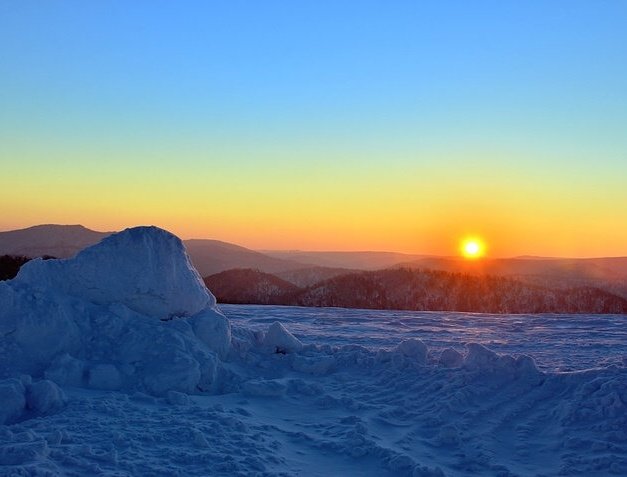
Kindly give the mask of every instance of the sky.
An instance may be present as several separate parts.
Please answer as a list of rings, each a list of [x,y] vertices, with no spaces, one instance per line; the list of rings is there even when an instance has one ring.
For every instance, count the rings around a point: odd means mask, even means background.
[[[583,257],[627,255],[627,1],[411,1],[221,2],[0,0],[0,231],[47,223],[81,224],[103,232],[143,224],[155,224],[186,238],[214,238],[257,249],[376,250],[452,255],[462,238],[471,235],[483,238],[488,256],[542,255]]]

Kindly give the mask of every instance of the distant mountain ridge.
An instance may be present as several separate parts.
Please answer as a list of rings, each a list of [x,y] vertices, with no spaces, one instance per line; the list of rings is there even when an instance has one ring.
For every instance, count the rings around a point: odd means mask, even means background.
[[[459,258],[404,254],[392,252],[342,252],[268,251],[264,253],[223,241],[207,239],[184,240],[188,254],[202,277],[233,269],[253,269],[272,274],[299,287],[307,287],[332,278],[361,270],[373,270],[389,268],[405,268],[421,270],[435,270],[472,275],[506,276],[531,285],[549,288],[596,287],[627,299],[627,257],[611,257],[576,259],[525,256],[503,259],[485,259],[472,261]],[[5,232],[0,232],[0,255],[35,257],[47,255],[61,258],[70,257],[83,248],[98,242],[111,233],[94,231],[80,225],[39,225],[24,229]]]
[[[504,275],[548,275],[563,278],[567,278],[576,275],[588,278],[616,280],[627,279],[627,257],[574,258],[510,258],[471,260],[466,260],[458,258],[429,257],[407,262],[399,263],[394,266],[404,268],[434,269],[446,271],[479,274]]]
[[[307,267],[307,264],[271,257],[244,247],[222,241],[206,239],[192,239],[183,241],[189,255],[200,274],[204,276],[235,268],[250,268],[263,270],[269,273],[283,272]]]
[[[0,232],[0,255],[21,256],[32,258],[44,256],[51,256],[59,258],[69,258],[84,248],[99,242],[114,232],[99,232],[88,229],[80,225],[39,225],[32,227],[12,231]],[[187,251],[195,267],[202,276],[206,276],[226,270],[236,268],[258,268],[274,273],[312,267],[310,264],[279,259],[233,244],[217,240],[205,239],[192,239],[184,241]]]
[[[216,297],[228,297],[228,303],[237,304],[285,304],[286,297],[290,297],[297,294],[301,289],[297,286],[273,275],[252,269],[234,269],[215,274],[204,278],[205,283]]]
[[[340,268],[336,268],[317,266],[284,271],[276,273],[276,276],[299,287],[306,287],[337,276],[359,271],[359,270]]]
[[[396,265],[400,263],[427,258],[432,256],[421,254],[408,254],[396,252],[378,251],[301,251],[297,250],[291,251],[263,250],[262,253],[277,258],[305,263],[315,264],[316,266],[343,269],[374,270],[388,268]]]
[[[46,224],[10,231],[0,232],[0,255],[23,256],[33,258],[47,255],[62,258],[73,256],[79,251],[88,246],[93,245],[113,232],[99,232],[91,230],[81,225],[64,225]]]
[[[410,310],[423,311],[455,311],[489,313],[627,313],[627,299],[593,287],[582,287],[555,289],[531,285],[511,278],[499,276],[478,276],[439,271],[396,268],[376,271],[361,271],[340,275],[306,287],[298,287],[258,270],[230,270],[205,278],[205,283],[214,293],[219,303],[288,305],[293,306]]]
[[[471,261],[458,258],[449,258],[431,257],[404,263],[398,264],[393,268],[406,268],[424,270],[438,270],[479,276],[483,275],[504,276],[516,279],[529,284],[555,288],[565,288],[579,286],[590,286],[609,291],[627,299],[627,257],[607,257],[574,259],[552,258],[528,258],[486,259],[475,261]]]

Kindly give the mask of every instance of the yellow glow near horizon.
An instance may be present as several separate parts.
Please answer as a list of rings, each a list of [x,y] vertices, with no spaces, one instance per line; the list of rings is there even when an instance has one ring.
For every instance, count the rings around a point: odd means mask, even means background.
[[[0,179],[0,232],[48,223],[79,224],[98,231],[113,231],[136,225],[158,225],[183,238],[212,238],[254,249],[355,250],[377,250],[465,257],[460,247],[462,238],[490,238],[485,254],[493,258],[526,255],[572,257],[624,256],[627,239],[627,223],[622,215],[627,198],[623,175],[617,174],[602,184],[591,175],[585,183],[573,175],[561,184],[503,164],[475,155],[466,156],[475,161],[470,169],[455,155],[445,161],[447,168],[434,168],[425,173],[417,166],[392,167],[364,154],[370,162],[364,164],[351,156],[323,161],[308,156],[291,166],[287,160],[269,164],[266,155],[242,169],[243,153],[225,150],[223,162],[204,161],[189,151],[175,159],[118,153],[123,163],[110,163],[104,153],[87,150],[88,162],[69,147],[63,156],[56,150],[49,153],[54,162],[42,163],[36,150],[29,155],[16,148],[11,155],[21,160],[5,161]],[[97,174],[93,162],[111,164]],[[497,174],[501,179],[496,182],[491,174]]]
[[[467,238],[463,240],[460,248],[463,256],[468,259],[475,259],[479,258],[483,256],[485,252],[485,246],[482,240],[472,237],[474,238]]]

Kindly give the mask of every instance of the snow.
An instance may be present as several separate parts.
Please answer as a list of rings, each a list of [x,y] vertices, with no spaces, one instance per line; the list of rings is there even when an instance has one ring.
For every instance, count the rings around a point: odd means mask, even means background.
[[[8,423],[15,422],[22,414],[26,406],[25,388],[21,381],[17,379],[10,379],[0,382],[0,423]]]
[[[44,379],[26,386],[26,408],[40,414],[48,414],[56,411],[64,407],[66,400],[65,394],[54,382]]]
[[[267,351],[275,353],[282,353],[284,354],[297,352],[301,350],[303,346],[301,342],[296,338],[279,322],[274,322],[269,328],[264,337],[262,343],[262,347],[266,349]]]
[[[223,314],[214,307],[205,309],[188,320],[192,326],[195,336],[201,341],[210,349],[214,351],[219,357],[223,358],[229,353],[231,342],[231,335],[230,324]]]
[[[12,378],[0,381],[0,424],[16,422],[28,414],[33,415],[44,415],[53,413],[63,408],[66,402],[66,397],[64,392],[53,382],[49,380],[41,380],[33,383],[30,376],[23,376],[19,379]]]
[[[67,260],[34,263],[14,280],[0,284],[0,475],[223,475],[312,476],[577,475],[627,475],[627,316],[483,315],[224,305],[220,311],[190,265],[180,240],[163,230],[143,227],[121,232]]]
[[[230,324],[216,307],[215,300],[191,265],[181,241],[170,233],[154,227],[139,227],[114,234],[69,259],[28,262],[13,281],[0,283],[0,333],[4,336],[0,348],[0,377],[11,377],[16,373],[49,378],[61,385],[86,387],[103,390],[136,390],[160,396],[171,390],[188,393],[215,388],[217,379],[219,359],[227,355],[230,348]]]
[[[215,305],[215,298],[206,288],[201,278],[193,267],[180,239],[166,231],[153,227],[136,227],[104,238],[100,243],[85,249],[72,258],[60,260],[32,260],[23,266],[14,281],[25,284],[34,289],[54,291],[88,300],[98,304],[120,303],[139,313],[164,319],[176,316],[190,316]]]
[[[439,364],[444,367],[458,367],[462,365],[463,361],[463,355],[456,350],[452,348],[445,348],[441,353],[439,359]]]
[[[436,361],[440,353],[448,347],[464,354],[465,343],[477,342],[500,354],[520,355],[525,354],[532,355],[539,368],[545,371],[572,371],[614,365],[625,367],[627,358],[627,330],[625,315],[610,315],[522,314],[518,315],[451,312],[427,312],[353,309],[247,305],[220,305],[221,309],[229,318],[232,323],[262,334],[272,322],[278,321],[304,344],[327,344],[332,346],[359,345],[374,351],[394,349],[404,339],[419,338],[429,347],[429,361]]]
[[[421,364],[425,364],[427,356],[427,347],[421,339],[412,338],[403,341],[397,346],[395,350],[399,353],[406,357],[412,358],[416,363]]]

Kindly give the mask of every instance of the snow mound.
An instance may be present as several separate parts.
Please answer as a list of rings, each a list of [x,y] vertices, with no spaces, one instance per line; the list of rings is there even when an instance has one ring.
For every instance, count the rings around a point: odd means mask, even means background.
[[[268,351],[275,353],[284,354],[298,352],[303,348],[303,344],[286,329],[281,323],[277,321],[272,324],[264,336],[262,344],[262,348]]]
[[[427,347],[422,340],[414,338],[403,341],[396,346],[396,351],[406,357],[411,358],[418,364],[425,364],[428,350]]]
[[[26,386],[26,404],[27,408],[34,411],[39,414],[50,414],[63,408],[66,402],[66,397],[64,392],[53,382],[49,380],[41,380]]]
[[[196,337],[212,350],[217,353],[219,357],[224,358],[227,356],[231,346],[231,334],[229,321],[214,307],[212,308],[207,308],[192,317],[188,320],[191,325]]]
[[[181,241],[170,233],[155,227],[139,227],[114,234],[70,259],[29,262],[14,280],[0,283],[0,336],[0,378],[16,377],[22,374],[51,380],[62,386],[74,386],[111,391],[134,390],[160,396],[175,391],[187,394],[215,390],[222,360],[229,354],[231,343],[230,323],[215,306],[215,300],[191,265]]]
[[[8,379],[0,381],[0,425],[13,423],[21,419],[26,414],[41,416],[51,414],[63,408],[66,403],[66,398],[65,394],[54,382],[47,380],[43,380],[33,383],[30,376],[22,376],[21,379]]]
[[[463,361],[462,367],[470,371],[477,371],[486,374],[497,374],[506,375],[513,378],[530,378],[537,377],[541,374],[534,361],[530,356],[522,355],[515,357],[507,354],[501,355],[493,351],[478,343],[467,343],[466,346],[468,351]]]
[[[206,288],[201,278],[192,265],[180,239],[168,232],[153,226],[131,228],[107,237],[97,244],[85,249],[72,258],[60,260],[32,260],[22,267],[15,281],[42,290],[54,290],[68,295],[82,298],[98,304],[121,303],[133,310],[145,315],[166,319],[175,316],[192,316],[205,308],[216,306],[215,298]]]
[[[25,394],[25,388],[22,382],[17,379],[6,380],[0,381],[0,424],[6,424],[16,421],[21,415],[25,408],[26,403]]]
[[[452,348],[447,348],[442,351],[438,361],[441,366],[450,368],[459,367],[462,365],[464,359],[461,353]]]

